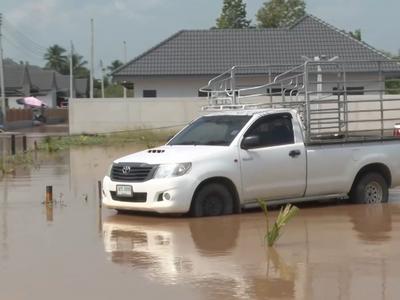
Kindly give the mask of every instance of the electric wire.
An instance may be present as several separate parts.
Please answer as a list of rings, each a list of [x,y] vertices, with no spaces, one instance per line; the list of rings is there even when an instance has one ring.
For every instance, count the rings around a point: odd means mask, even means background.
[[[27,49],[16,44],[12,40],[8,38],[8,36],[3,35],[4,41],[9,45],[15,49],[34,59],[43,59],[43,55],[30,51]]]
[[[44,52],[39,52],[23,45],[13,38],[8,35],[3,35],[5,41],[16,49],[20,51],[21,52],[28,53],[36,57],[40,57],[42,60],[45,54]]]
[[[32,46],[28,41],[21,39],[16,36],[12,34],[10,34],[10,32],[5,30],[4,35],[16,45],[38,55],[42,55],[42,56],[47,52]]]
[[[4,26],[5,30],[8,30],[12,34],[18,36],[22,39],[27,41],[30,45],[36,48],[36,49],[44,52],[47,51],[47,47],[44,46],[38,43],[31,38],[30,37],[19,30],[10,22],[5,18],[3,18],[4,20]]]

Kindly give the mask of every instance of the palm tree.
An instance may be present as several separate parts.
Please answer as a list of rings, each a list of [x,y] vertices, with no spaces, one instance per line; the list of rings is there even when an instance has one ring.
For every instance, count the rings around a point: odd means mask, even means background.
[[[83,60],[83,56],[79,55],[78,53],[74,53],[72,56],[72,61],[74,77],[75,76],[79,78],[88,77],[89,75],[89,70],[84,66],[87,64],[87,60]],[[69,70],[68,73],[69,75]]]
[[[47,51],[44,56],[44,58],[47,62],[45,66],[47,68],[55,70],[61,73],[65,67],[67,63],[67,56],[63,54],[67,51],[66,50],[60,46],[56,44],[52,46],[50,46],[47,50]]]
[[[83,60],[83,56],[79,55],[78,53],[74,53],[72,56],[72,61],[73,75],[77,77],[78,78],[84,78],[89,76],[89,70],[84,66],[88,63],[87,62],[86,60]],[[64,75],[70,75],[70,56],[68,56],[63,64],[61,65],[59,70],[56,70],[60,73]]]
[[[111,62],[110,66],[107,67],[107,68],[110,72],[111,73],[124,64],[119,60],[115,60]]]

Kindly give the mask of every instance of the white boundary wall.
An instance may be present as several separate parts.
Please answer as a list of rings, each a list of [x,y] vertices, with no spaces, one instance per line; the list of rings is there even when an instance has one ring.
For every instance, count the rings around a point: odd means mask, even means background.
[[[180,128],[201,114],[201,106],[207,105],[208,101],[204,98],[156,98],[152,99],[148,98],[113,98],[99,99],[73,99],[70,104],[69,111],[69,130],[70,134],[79,134],[86,133],[90,134],[97,133],[106,133],[131,130],[143,128],[152,128],[171,127],[175,126]]]
[[[203,114],[201,107],[208,104],[207,98],[129,98],[125,99],[121,98],[115,98],[99,99],[73,99],[70,104],[69,113],[69,128],[70,134],[82,134],[107,133],[147,128],[145,129],[152,129],[169,127],[177,129],[181,128],[195,118]],[[400,123],[400,100],[392,102],[386,102],[384,108],[394,108],[398,110],[384,113],[386,118],[397,118],[398,121],[385,122],[385,128],[392,128],[394,123]],[[354,130],[362,130],[375,128],[379,127],[379,122],[364,122],[353,124],[350,128]],[[380,113],[361,113],[353,114],[349,117],[354,120],[376,119],[380,119]],[[379,109],[379,103],[366,103],[360,102],[360,104],[349,104],[349,109]],[[349,99],[354,100],[379,99],[378,95],[367,95],[363,96],[348,96]],[[247,99],[246,103],[261,103],[270,101],[270,97],[257,97],[259,98]],[[400,99],[400,95],[385,95],[384,99]],[[281,97],[274,97],[274,101],[281,101]],[[289,101],[288,96],[285,100]]]

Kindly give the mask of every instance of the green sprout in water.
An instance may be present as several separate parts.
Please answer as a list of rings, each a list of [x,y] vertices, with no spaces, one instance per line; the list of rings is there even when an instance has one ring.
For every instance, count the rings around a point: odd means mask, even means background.
[[[295,216],[299,209],[297,207],[290,204],[287,204],[284,208],[282,207],[275,222],[270,229],[267,202],[264,200],[257,200],[264,213],[266,221],[266,233],[264,239],[269,247],[272,247],[277,240],[278,240],[281,235],[281,231],[285,225],[289,222],[289,220]]]

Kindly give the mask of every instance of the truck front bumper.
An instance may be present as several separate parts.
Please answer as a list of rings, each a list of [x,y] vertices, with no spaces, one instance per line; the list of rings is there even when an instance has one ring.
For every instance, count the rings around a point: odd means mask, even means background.
[[[120,210],[145,211],[161,213],[185,213],[189,211],[194,190],[197,186],[197,182],[185,174],[184,176],[171,178],[159,179],[153,179],[143,182],[120,182],[112,181],[109,176],[104,177],[103,181],[102,202],[105,207]],[[136,199],[131,198],[117,197],[116,194],[117,185],[128,185],[132,187],[132,190]],[[170,197],[163,197],[166,192]],[[140,195],[140,197],[135,196]]]

